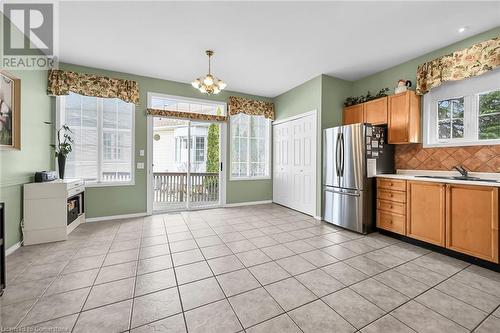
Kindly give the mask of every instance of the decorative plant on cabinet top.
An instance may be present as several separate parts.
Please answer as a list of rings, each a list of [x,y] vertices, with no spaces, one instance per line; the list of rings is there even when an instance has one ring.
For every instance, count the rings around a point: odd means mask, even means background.
[[[56,158],[58,159],[58,165],[59,175],[60,179],[64,179],[65,167],[66,158],[69,153],[72,152],[72,145],[74,142],[69,133],[72,133],[71,129],[65,123],[61,127],[56,130],[56,144],[49,144],[54,149]],[[51,122],[45,122],[46,124],[53,125]]]

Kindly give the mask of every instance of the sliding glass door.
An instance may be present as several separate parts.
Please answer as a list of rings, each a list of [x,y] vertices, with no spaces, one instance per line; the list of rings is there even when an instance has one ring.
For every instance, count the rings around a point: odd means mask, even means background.
[[[184,210],[218,206],[221,202],[221,194],[223,190],[221,156],[222,151],[221,143],[222,127],[221,123],[184,120],[168,118],[153,117],[153,170],[152,174],[153,210],[157,212]]]

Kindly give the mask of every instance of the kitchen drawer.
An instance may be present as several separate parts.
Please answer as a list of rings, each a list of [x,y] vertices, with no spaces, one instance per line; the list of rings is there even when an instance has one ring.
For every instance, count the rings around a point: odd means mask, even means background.
[[[406,193],[401,191],[397,191],[384,189],[378,189],[377,194],[377,198],[380,199],[397,202],[404,203],[406,202]]]
[[[388,212],[397,213],[395,214],[405,215],[406,206],[404,203],[400,203],[388,201],[377,199],[377,209],[380,210]]]
[[[377,178],[377,188],[387,189],[401,191],[406,191],[406,180],[395,179],[385,178]]]
[[[385,212],[383,211],[377,210],[377,217],[376,224],[378,228],[404,235],[406,234],[406,230],[405,216],[403,215]]]

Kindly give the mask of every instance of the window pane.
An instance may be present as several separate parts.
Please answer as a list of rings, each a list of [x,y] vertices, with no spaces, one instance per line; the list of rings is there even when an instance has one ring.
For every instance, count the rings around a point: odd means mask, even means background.
[[[463,119],[454,119],[452,122],[452,137],[455,138],[463,138],[464,132],[464,128]]]
[[[215,115],[225,115],[225,105],[221,104],[209,103],[202,101],[178,99],[174,98],[170,98],[161,96],[155,96],[151,98],[151,103],[150,107],[154,108],[174,111],[178,111],[195,113]]]
[[[448,99],[443,101],[439,101],[438,104],[438,119],[446,119],[450,118],[451,112],[450,113],[451,108],[451,104]]]
[[[450,117],[457,118],[463,118],[464,112],[464,97],[450,99],[438,101],[438,119],[440,120],[449,119]]]
[[[479,140],[487,140],[500,139],[500,112],[495,114],[491,114],[479,116]]]
[[[258,140],[256,139],[251,139],[250,142],[250,162],[258,162],[259,160],[259,154],[258,150],[259,150]]]
[[[82,96],[74,93],[69,92],[71,93],[66,97],[65,103],[65,107],[68,109],[79,109],[81,108]]]
[[[452,117],[455,118],[463,118],[464,114],[464,97],[452,100],[451,107],[452,105]]]
[[[451,125],[449,120],[445,121],[440,121],[438,125],[438,135],[439,139],[449,139],[451,134],[450,129]]]
[[[486,92],[488,93],[479,94],[479,114],[482,115],[494,113],[500,113],[500,90],[495,90],[497,91]]]

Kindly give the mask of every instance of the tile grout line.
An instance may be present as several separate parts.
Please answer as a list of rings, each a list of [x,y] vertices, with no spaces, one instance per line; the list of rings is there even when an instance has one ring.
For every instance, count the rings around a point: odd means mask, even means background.
[[[180,288],[177,276],[177,272],[176,272],[172,256],[171,246],[169,240],[168,232],[166,224],[166,220],[165,217],[161,217],[162,221],[162,224],[165,231],[165,235],[169,252],[168,257],[169,255],[172,267],[172,272],[173,272],[176,284],[176,288],[180,306],[186,331],[188,333],[188,329],[187,322],[183,305],[182,296],[181,298]]]
[[[190,233],[193,237],[193,239],[201,253],[204,259],[204,261],[209,268],[212,274],[214,279],[218,285],[231,309],[235,316],[238,321],[239,324],[243,331],[245,331],[245,328],[242,323],[234,308],[221,285],[216,276],[213,270],[205,256],[205,255],[201,249],[200,249],[195,237],[188,225],[187,226],[188,228]],[[198,306],[200,307],[215,303],[221,300],[217,300],[217,301],[212,302]],[[211,231],[216,232],[211,228],[213,227],[209,226]],[[239,258],[237,258],[238,260],[239,262]],[[186,328],[187,330],[187,326],[186,324]],[[194,309],[189,309],[191,310],[195,309],[193,308]],[[188,282],[191,283],[193,282]]]
[[[75,321],[70,331],[71,332],[73,332],[76,327],[76,326],[86,304],[94,286],[94,284],[98,277],[101,271],[107,256],[110,252],[109,251],[111,250],[112,244],[121,226],[121,221],[114,233],[113,239],[111,241],[108,250],[104,256],[103,260],[99,268],[99,270],[94,279],[93,283],[90,287],[89,291],[83,303]]]
[[[141,250],[142,247],[141,247],[143,239],[145,219],[143,218],[142,217],[141,229],[140,233],[141,235],[138,252],[137,254],[137,258],[135,266],[134,282],[132,290],[132,300],[129,318],[128,330],[129,332],[132,328],[132,320],[133,318],[135,301],[136,297],[135,292],[136,292],[137,280],[139,265],[139,258]]]

